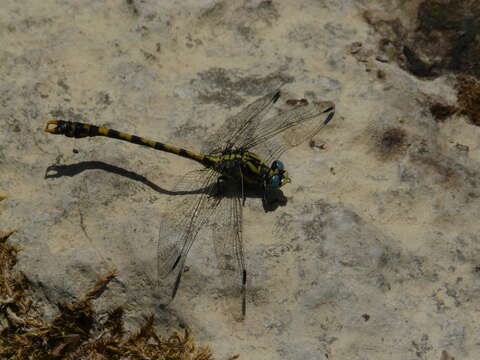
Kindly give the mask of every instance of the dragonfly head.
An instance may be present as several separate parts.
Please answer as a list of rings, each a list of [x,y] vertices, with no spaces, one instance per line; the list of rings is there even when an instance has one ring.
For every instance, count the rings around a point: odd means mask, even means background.
[[[273,189],[277,189],[288,183],[292,182],[291,181],[288,175],[288,172],[284,169],[284,165],[280,160],[276,160],[272,163],[267,179],[267,184],[269,188]]]

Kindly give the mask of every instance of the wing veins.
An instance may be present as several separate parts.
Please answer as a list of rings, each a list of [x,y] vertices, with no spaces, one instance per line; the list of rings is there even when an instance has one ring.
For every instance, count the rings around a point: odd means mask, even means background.
[[[176,236],[173,234],[170,235],[177,237],[169,254],[162,256],[162,244],[161,233],[158,241],[157,250],[157,274],[159,278],[164,278],[176,268],[181,269],[190,249],[192,246],[199,232],[209,219],[209,214],[214,210],[214,206],[219,206],[214,202],[219,200],[214,198],[213,194],[215,190],[216,183],[215,181],[218,175],[214,170],[210,170],[206,175],[201,187],[207,190],[204,193],[198,194],[195,202],[186,213],[182,215],[182,219],[178,223],[173,225],[177,231],[179,228],[181,233]],[[204,213],[204,209],[209,210]]]
[[[300,106],[288,111],[284,112],[265,120],[263,125],[257,129],[257,135],[240,146],[251,150],[257,146],[263,146],[267,149],[268,155],[263,158],[264,162],[276,155],[278,156],[288,149],[296,146],[317,134],[331,119],[333,115],[329,115],[334,111],[334,104],[330,102],[324,102],[319,104],[315,103],[305,106]],[[293,131],[297,130],[297,134],[291,133],[293,139],[290,139],[286,136],[283,137],[279,135],[290,129]],[[327,115],[327,120],[320,121],[313,123],[315,119],[323,114]],[[305,128],[302,128],[302,123],[307,123]]]

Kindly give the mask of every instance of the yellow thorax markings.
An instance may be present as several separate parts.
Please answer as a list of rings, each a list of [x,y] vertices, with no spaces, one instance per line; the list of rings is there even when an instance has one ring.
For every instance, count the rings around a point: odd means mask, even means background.
[[[253,153],[247,152],[234,152],[229,154],[216,155],[212,155],[208,156],[209,160],[215,163],[220,163],[224,161],[240,160],[242,164],[242,167],[249,169],[251,174],[260,175],[261,173],[262,166],[267,167],[263,162],[259,156]],[[248,176],[245,173],[244,176]]]

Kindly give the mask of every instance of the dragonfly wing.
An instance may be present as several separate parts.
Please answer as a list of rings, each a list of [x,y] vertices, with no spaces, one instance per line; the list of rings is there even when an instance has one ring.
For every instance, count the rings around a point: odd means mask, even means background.
[[[243,147],[259,155],[268,164],[273,160],[278,159],[285,151],[306,141],[314,136],[325,126],[332,120],[335,112],[335,105],[331,102],[314,102],[308,105],[301,105],[272,117],[264,121],[258,126],[254,136],[242,144]]]
[[[208,222],[212,215],[220,200],[216,195],[216,191],[218,177],[218,173],[212,170],[195,173],[201,177],[196,177],[195,182],[195,188],[200,187],[201,191],[195,191],[183,196],[179,204],[174,198],[171,202],[173,210],[164,216],[160,229],[159,238],[157,248],[157,285],[160,285],[160,280],[173,273],[177,273],[177,279],[173,291],[172,298],[174,297],[178,286],[187,255],[197,236],[201,228]],[[187,189],[192,188],[193,184],[189,185],[185,184]]]
[[[184,174],[178,182],[176,183],[172,192],[176,195],[191,195],[197,193],[204,193],[207,189],[203,186],[207,186],[210,184],[205,184],[205,182],[209,183],[208,182],[212,170],[204,167],[198,169],[190,171]]]
[[[238,145],[244,142],[252,137],[256,128],[263,118],[280,96],[280,91],[278,89],[274,91],[246,106],[242,111],[226,120],[224,124],[211,137],[212,141],[207,141],[202,151],[204,153],[211,153],[220,152],[227,148],[238,147]]]
[[[223,198],[222,203],[216,210],[212,223],[213,237],[216,256],[223,283],[223,289],[225,293],[225,300],[229,311],[238,320],[245,318],[246,307],[247,273],[242,234],[242,192],[241,185],[237,183],[224,182],[222,185]]]

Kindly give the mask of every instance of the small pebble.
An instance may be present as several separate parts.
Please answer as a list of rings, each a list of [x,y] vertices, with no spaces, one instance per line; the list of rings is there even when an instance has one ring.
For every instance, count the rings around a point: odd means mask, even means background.
[[[350,52],[351,54],[355,54],[359,52],[363,46],[361,42],[353,42],[350,47]]]
[[[459,151],[468,152],[469,150],[469,146],[458,143],[455,145],[456,147]]]
[[[380,62],[387,63],[389,62],[389,60],[387,56],[383,54],[381,54],[376,56],[376,60]]]

